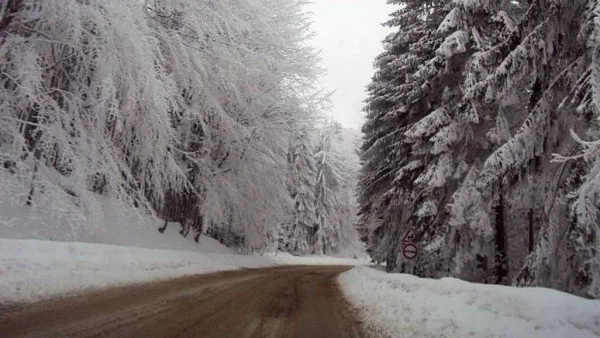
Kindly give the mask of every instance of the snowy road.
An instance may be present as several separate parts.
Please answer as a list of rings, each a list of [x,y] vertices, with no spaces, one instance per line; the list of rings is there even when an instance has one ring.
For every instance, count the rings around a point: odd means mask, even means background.
[[[350,268],[342,266],[288,266],[282,267],[236,271],[182,278],[177,280],[112,289],[76,297],[47,301],[27,306],[0,307],[0,337],[62,337],[66,336],[89,337],[93,336],[112,337],[140,336],[145,337],[363,337],[359,324],[339,291],[336,280],[337,275]]]

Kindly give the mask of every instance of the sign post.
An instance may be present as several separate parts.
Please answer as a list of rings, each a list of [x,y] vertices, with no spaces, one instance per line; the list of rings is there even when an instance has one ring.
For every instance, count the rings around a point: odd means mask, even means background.
[[[419,251],[417,246],[415,243],[416,235],[413,229],[411,228],[404,233],[402,241],[402,254],[406,259],[411,260],[417,257]]]

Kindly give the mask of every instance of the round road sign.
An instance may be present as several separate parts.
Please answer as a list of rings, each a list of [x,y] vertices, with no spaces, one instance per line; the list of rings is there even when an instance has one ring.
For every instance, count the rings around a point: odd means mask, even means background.
[[[414,259],[418,254],[418,249],[416,245],[410,243],[403,245],[403,254],[405,258],[410,259]]]

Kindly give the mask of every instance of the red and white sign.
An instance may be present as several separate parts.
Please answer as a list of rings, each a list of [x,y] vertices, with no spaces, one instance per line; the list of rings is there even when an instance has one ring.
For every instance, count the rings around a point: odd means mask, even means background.
[[[414,243],[416,238],[416,236],[414,231],[411,227],[411,229],[408,229],[405,233],[402,240],[403,243]]]
[[[403,245],[403,256],[408,259],[414,259],[418,254],[418,250],[417,246],[411,243],[410,243]]]
[[[404,233],[402,240],[402,253],[405,258],[410,260],[415,258],[418,254],[418,248],[415,243],[416,237],[415,231],[411,228]]]

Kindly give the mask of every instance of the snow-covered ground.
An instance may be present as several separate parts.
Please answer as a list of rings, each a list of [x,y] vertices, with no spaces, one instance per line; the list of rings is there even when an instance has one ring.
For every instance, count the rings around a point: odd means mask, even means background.
[[[162,221],[124,206],[117,201],[101,196],[89,195],[85,202],[86,208],[77,209],[59,192],[48,191],[46,195],[40,194],[32,207],[26,207],[22,199],[12,193],[9,184],[0,185],[0,245],[0,302],[11,302],[32,301],[65,294],[84,292],[93,289],[172,278],[189,275],[245,268],[254,268],[288,264],[361,264],[365,261],[319,257],[297,257],[284,253],[255,256],[240,255],[233,250],[206,236],[201,236],[198,244],[193,240],[195,233],[190,233],[186,239],[179,234],[180,226],[176,223],[170,223],[163,235],[157,229],[163,225]]]
[[[259,257],[229,254],[216,254],[187,251],[149,249],[111,245],[69,242],[56,242],[32,240],[12,240],[0,239],[0,302],[31,301],[62,294],[83,292],[91,289],[164,279],[196,274],[243,268],[253,268],[274,265],[273,261]]]
[[[78,293],[105,287],[160,280],[184,276],[243,268],[256,268],[288,264],[359,264],[365,261],[332,258],[328,257],[297,257],[287,254],[256,256],[239,255],[232,253],[216,253],[193,251],[150,249],[112,245],[74,242],[58,242],[31,240],[0,239],[0,303],[13,302],[33,301],[59,295]],[[206,238],[204,244],[215,251],[225,251],[230,250]]]
[[[30,240],[0,239],[0,303],[33,301],[59,295],[78,293],[100,288],[160,280],[198,274],[245,268],[256,268],[280,265],[307,264],[332,264],[355,265],[365,261],[316,256],[312,257],[297,257],[284,253],[255,256],[239,255],[206,237],[203,244],[197,246],[212,249],[214,252],[151,249],[113,245],[72,242],[58,242]]]
[[[336,257],[312,255],[310,256],[296,256],[283,252],[276,253],[267,253],[263,255],[278,264],[287,265],[353,265],[351,266],[367,265],[371,260],[367,258],[360,259],[340,258]]]
[[[444,278],[440,280],[425,279],[403,274],[390,274],[367,267],[357,267],[341,275],[340,282],[343,290],[353,304],[359,308],[369,329],[377,337],[472,337],[574,338],[600,337],[600,300],[589,300],[553,290],[542,288],[517,288],[504,286],[475,284],[451,278]]]
[[[227,254],[235,252],[207,236],[201,236],[198,243],[193,241],[194,234],[192,231],[186,239],[179,234],[181,227],[176,223],[170,223],[163,235],[157,229],[162,226],[163,222],[137,210],[126,207],[119,202],[103,196],[90,194],[86,203],[88,207],[84,209],[77,209],[63,196],[57,192],[51,191],[48,196],[40,194],[34,206],[28,208],[21,199],[8,197],[12,196],[13,192],[0,184],[0,238],[11,239],[29,239],[48,240],[64,242],[80,242],[118,245],[154,249],[183,250]]]

